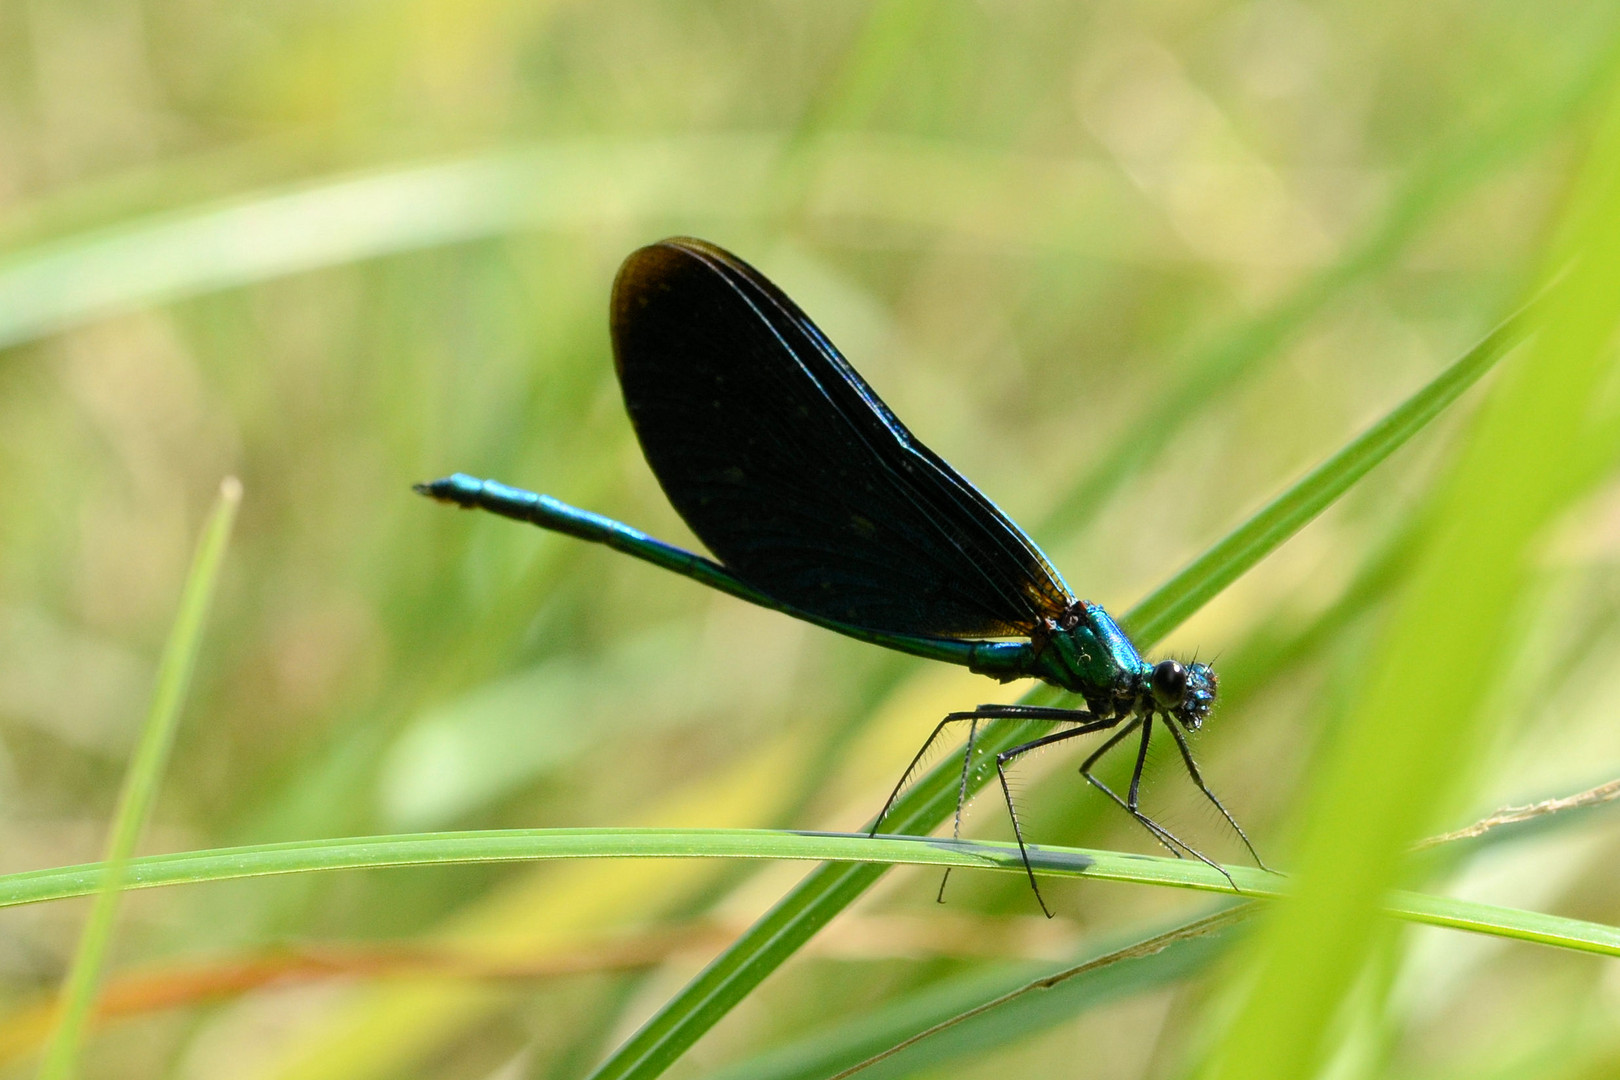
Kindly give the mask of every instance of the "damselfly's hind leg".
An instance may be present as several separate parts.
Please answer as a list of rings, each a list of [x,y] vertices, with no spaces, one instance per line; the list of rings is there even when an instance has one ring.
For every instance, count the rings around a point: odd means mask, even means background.
[[[1091,714],[1084,710],[1012,704],[984,704],[972,710],[951,713],[941,720],[914,756],[871,825],[868,835],[875,836],[881,824],[893,809],[898,797],[912,781],[919,767],[935,743],[948,726],[965,722],[972,723],[975,733],[980,720],[1021,719],[1062,723],[1084,724],[1092,719]],[[958,829],[968,781],[971,774],[972,736],[964,758],[962,781],[958,791],[957,823]]]
[[[973,710],[949,714],[940,721],[908,766],[872,825],[869,835],[876,835],[878,828],[893,808],[900,794],[912,780],[921,763],[945,729],[952,724],[966,722],[970,724],[969,736],[964,751],[953,824],[953,838],[959,839],[961,820],[972,774],[973,750],[981,721],[1006,720],[1025,720],[1079,725],[1073,729],[1058,734],[1064,739],[1111,726],[1115,720],[1098,721],[1086,710],[1014,704],[984,704]],[[1054,739],[1049,737],[1010,751],[1014,756]],[[941,903],[950,872],[947,867],[935,898]],[[1006,781],[1003,775],[1002,784],[1005,793]],[[1009,811],[1013,805],[1008,793]],[[1014,814],[1014,828],[1017,833],[1017,822]],[[1029,869],[1026,852],[1024,865]]]
[[[975,714],[971,712],[958,712],[949,714],[939,722],[908,765],[877,816],[873,820],[868,836],[876,836],[879,828],[894,806],[902,791],[907,787],[922,761],[947,727],[954,724],[975,719]]]
[[[972,758],[976,733],[980,720],[998,720],[1019,719],[1083,725],[1094,719],[1088,711],[1053,707],[1010,704],[1006,705],[982,705],[971,713],[963,714],[970,718],[970,729],[964,756],[956,808],[953,819],[953,839],[960,839],[960,827],[972,770]],[[952,869],[948,866],[943,873],[936,897],[936,903],[943,903],[945,890]],[[1089,731],[1096,728],[1087,726],[1082,730]]]

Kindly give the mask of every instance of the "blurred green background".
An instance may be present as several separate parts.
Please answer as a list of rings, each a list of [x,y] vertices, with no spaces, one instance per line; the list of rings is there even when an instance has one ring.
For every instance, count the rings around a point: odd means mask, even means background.
[[[1606,3],[715,3],[242,3],[40,0],[0,8],[0,870],[95,859],[195,540],[222,476],[240,475],[247,495],[148,851],[427,829],[592,825],[859,827],[940,714],[1018,691],[816,631],[575,541],[421,501],[409,484],[457,469],[535,488],[690,545],[640,457],[612,378],[605,305],[616,264],[634,246],[677,232],[718,241],[768,273],[816,319],[910,427],[1034,533],[1081,595],[1121,611],[1476,341],[1530,286],[1614,62],[1615,14]],[[144,893],[127,900],[112,981],[130,1013],[95,1034],[86,1072],[105,1077],[580,1077],[805,871],[798,866],[606,863],[312,875]],[[1310,763],[1342,715],[1458,418],[1448,416],[1175,634],[1167,650],[1218,662],[1224,700],[1197,744],[1205,772],[1261,847],[1285,867]],[[766,1075],[756,1055],[975,973],[1070,955],[1079,945],[1197,908],[1197,899],[1163,890],[1053,881],[1048,924],[1018,878],[958,873],[941,908],[934,873],[896,871],[702,1041],[671,1075]],[[1334,1075],[1599,1077],[1620,1074],[1620,977],[1612,963],[1435,931],[1406,931],[1386,964],[1383,1003]],[[1620,491],[1602,483],[1545,545],[1500,709],[1511,714],[1467,810],[1578,790],[1620,773]],[[1209,1036],[1209,974],[1066,1013],[889,1075],[1178,1076]],[[1446,887],[1505,904],[1618,922],[1615,830],[1597,813],[1469,858]],[[86,908],[67,903],[0,912],[0,1057],[9,1076],[31,1071],[41,998],[58,984]],[[1018,770],[1032,838],[1151,852],[1151,840],[1073,775],[1081,755],[1052,753]],[[1156,759],[1149,808],[1218,857],[1242,852],[1176,770],[1173,748]],[[1009,835],[994,797],[973,806],[973,834]],[[302,978],[282,949],[314,950],[337,975]],[[282,978],[229,981],[257,961]]]

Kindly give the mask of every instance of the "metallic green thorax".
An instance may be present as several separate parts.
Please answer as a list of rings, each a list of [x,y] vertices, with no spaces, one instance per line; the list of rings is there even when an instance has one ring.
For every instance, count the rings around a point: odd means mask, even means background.
[[[975,642],[970,670],[1006,681],[1019,678],[1037,678],[1084,697],[1095,713],[1105,716],[1129,710],[1151,670],[1120,627],[1099,604],[1078,602],[1063,625],[1051,624],[1039,640],[1027,642]]]

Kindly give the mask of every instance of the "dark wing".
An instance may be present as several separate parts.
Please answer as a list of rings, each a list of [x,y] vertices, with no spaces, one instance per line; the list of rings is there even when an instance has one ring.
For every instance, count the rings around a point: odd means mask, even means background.
[[[1027,636],[1045,617],[1057,617],[1073,598],[1034,542],[952,467],[915,439],[798,307],[759,273],[724,250],[701,241],[678,237],[638,250],[627,259],[614,282],[612,328],[617,368],[628,410],[647,460],[677,511],[720,561],[748,583],[791,605],[830,619],[880,631],[951,637]]]

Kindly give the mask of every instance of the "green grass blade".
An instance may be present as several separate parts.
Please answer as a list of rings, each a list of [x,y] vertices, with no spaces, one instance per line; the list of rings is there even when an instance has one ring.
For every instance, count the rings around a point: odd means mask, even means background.
[[[1141,602],[1129,615],[1127,629],[1139,639],[1157,640],[1173,629],[1330,505],[1369,472],[1407,442],[1488,371],[1526,335],[1546,300],[1544,296],[1511,316],[1434,379],[1321,464]]]
[[[1211,597],[1315,517],[1371,467],[1418,432],[1466,387],[1488,370],[1523,329],[1526,312],[1520,312],[1443,373],[1183,571],[1128,612],[1123,620],[1141,647],[1148,648]],[[815,932],[881,876],[881,866],[825,866],[809,876],[606,1061],[591,1080],[651,1080]],[[946,820],[956,805],[960,768],[947,762],[932,771],[901,797],[885,824],[896,834],[926,834]],[[986,758],[1045,732],[1046,726],[1007,723],[987,732],[979,744]],[[1057,692],[1042,686],[1025,698],[1032,703],[1056,700]],[[985,782],[982,771],[970,781],[970,794]]]
[[[915,865],[1024,871],[1016,844],[922,838],[746,829],[567,828],[443,832],[290,842],[141,857],[127,861],[124,888],[138,889],[320,871],[585,858],[744,858]],[[1195,861],[1036,845],[1028,849],[1037,871],[1228,893],[1232,887],[1219,871]],[[96,863],[0,876],[0,908],[89,895],[101,887],[109,864]],[[1247,896],[1279,895],[1281,878],[1253,868],[1238,867],[1231,872]]]
[[[120,891],[125,887],[130,858],[149,817],[159,789],[185,701],[210,604],[241,495],[241,485],[231,477],[222,485],[220,496],[205,527],[182,593],[178,612],[160,662],[149,710],[119,797],[102,869],[95,876],[95,899],[64,986],[62,1008],[38,1075],[44,1080],[64,1080],[75,1075],[84,1031],[93,1009],[116,921]]]
[[[1620,325],[1620,216],[1620,83],[1615,83],[1598,119],[1602,125],[1574,185],[1548,265],[1574,264],[1549,303],[1534,345],[1504,373],[1433,505],[1425,543],[1341,732],[1320,766],[1305,817],[1296,896],[1277,910],[1258,939],[1240,1007],[1207,1072],[1214,1077],[1260,1080],[1311,1075],[1332,1051],[1332,1034],[1370,956],[1382,950],[1378,905],[1398,878],[1403,850],[1450,812],[1502,719],[1486,702],[1515,653],[1544,533],[1593,479],[1584,459],[1592,408],[1613,375],[1614,333]],[[1536,928],[1525,923],[1517,932],[1535,940]]]
[[[291,842],[133,858],[124,863],[121,876],[113,863],[90,864],[0,876],[0,908],[92,894],[118,875],[123,888],[137,889],[319,871],[585,858],[732,858],[811,861],[878,868],[899,864],[1024,873],[1016,843],[916,837],[736,829],[582,828],[471,831]],[[1031,865],[1040,873],[1231,895],[1233,881],[1246,899],[1273,899],[1288,894],[1288,878],[1249,867],[1230,866],[1220,870],[1194,860],[1091,849],[1033,845],[1028,848]],[[1426,894],[1395,892],[1385,899],[1388,913],[1413,921],[1620,957],[1620,929],[1584,921]]]

